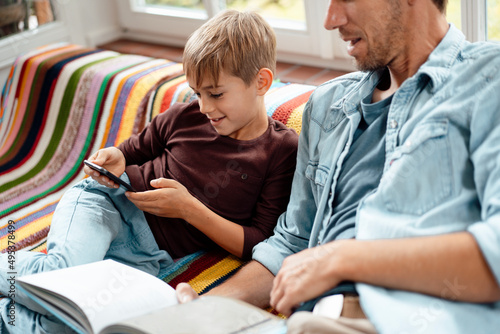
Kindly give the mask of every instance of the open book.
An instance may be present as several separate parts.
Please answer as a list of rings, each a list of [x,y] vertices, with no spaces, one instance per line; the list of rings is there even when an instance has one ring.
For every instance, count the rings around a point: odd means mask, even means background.
[[[284,320],[249,304],[226,297],[206,296],[185,304],[178,304],[174,289],[162,280],[136,269],[111,260],[104,261],[48,272],[19,277],[17,281],[18,287],[42,308],[34,310],[43,313],[52,313],[77,332],[101,334],[116,333],[267,333],[286,333],[286,326]]]

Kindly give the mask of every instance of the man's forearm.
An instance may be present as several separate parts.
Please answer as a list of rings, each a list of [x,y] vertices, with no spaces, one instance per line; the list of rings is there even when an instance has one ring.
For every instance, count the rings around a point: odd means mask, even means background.
[[[418,292],[452,300],[472,302],[491,302],[500,300],[500,289],[473,236],[466,232],[445,235],[404,239],[365,241],[354,241],[350,243],[346,243],[344,248],[340,251],[344,257],[342,264],[345,279],[390,288]]]
[[[452,300],[472,302],[491,302],[500,300],[500,289],[472,235],[466,232],[438,236],[383,240],[361,241],[355,239],[334,241],[323,245],[305,250],[286,258],[275,280],[271,294],[271,305],[280,312],[286,315],[290,314],[300,303],[318,296],[344,281],[360,282],[387,288],[422,293]]]
[[[259,307],[264,308],[269,306],[270,293],[274,276],[269,270],[257,261],[251,261],[240,269],[235,275],[219,286],[211,290],[206,294],[211,295],[218,295],[231,297],[239,299]]]

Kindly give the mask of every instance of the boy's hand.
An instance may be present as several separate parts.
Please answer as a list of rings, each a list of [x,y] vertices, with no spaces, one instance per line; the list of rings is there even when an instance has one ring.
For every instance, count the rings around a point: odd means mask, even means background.
[[[118,177],[119,177],[124,173],[126,164],[125,158],[123,154],[120,150],[115,147],[110,147],[99,150],[88,158],[89,161],[100,166],[104,168]],[[114,188],[118,188],[120,186],[114,182],[107,177],[94,170],[87,166],[84,166],[84,172],[95,180],[99,183],[108,187]]]
[[[151,181],[151,186],[158,189],[142,192],[133,193],[131,192],[125,192],[130,201],[134,203],[140,210],[162,217],[187,219],[188,215],[197,201],[187,190],[182,184],[174,180],[163,178],[162,178]]]
[[[185,283],[179,283],[176,288],[176,294],[178,302],[182,304],[193,300],[199,298],[198,294],[192,288],[189,284]]]

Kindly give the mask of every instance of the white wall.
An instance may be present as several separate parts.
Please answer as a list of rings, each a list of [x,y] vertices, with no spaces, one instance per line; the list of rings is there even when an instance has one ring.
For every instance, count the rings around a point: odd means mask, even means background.
[[[54,3],[57,20],[56,22],[44,25],[35,30],[21,33],[0,40],[0,90],[3,85],[8,75],[11,66],[17,55],[40,46],[56,42],[68,42],[91,47],[117,39],[121,36],[121,31],[118,19],[116,2],[113,0],[56,0]]]

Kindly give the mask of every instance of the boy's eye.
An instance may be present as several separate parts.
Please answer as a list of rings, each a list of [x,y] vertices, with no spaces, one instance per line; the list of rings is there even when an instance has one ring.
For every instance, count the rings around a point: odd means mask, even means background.
[[[221,93],[217,94],[210,94],[211,97],[216,99],[222,97],[223,94]]]

